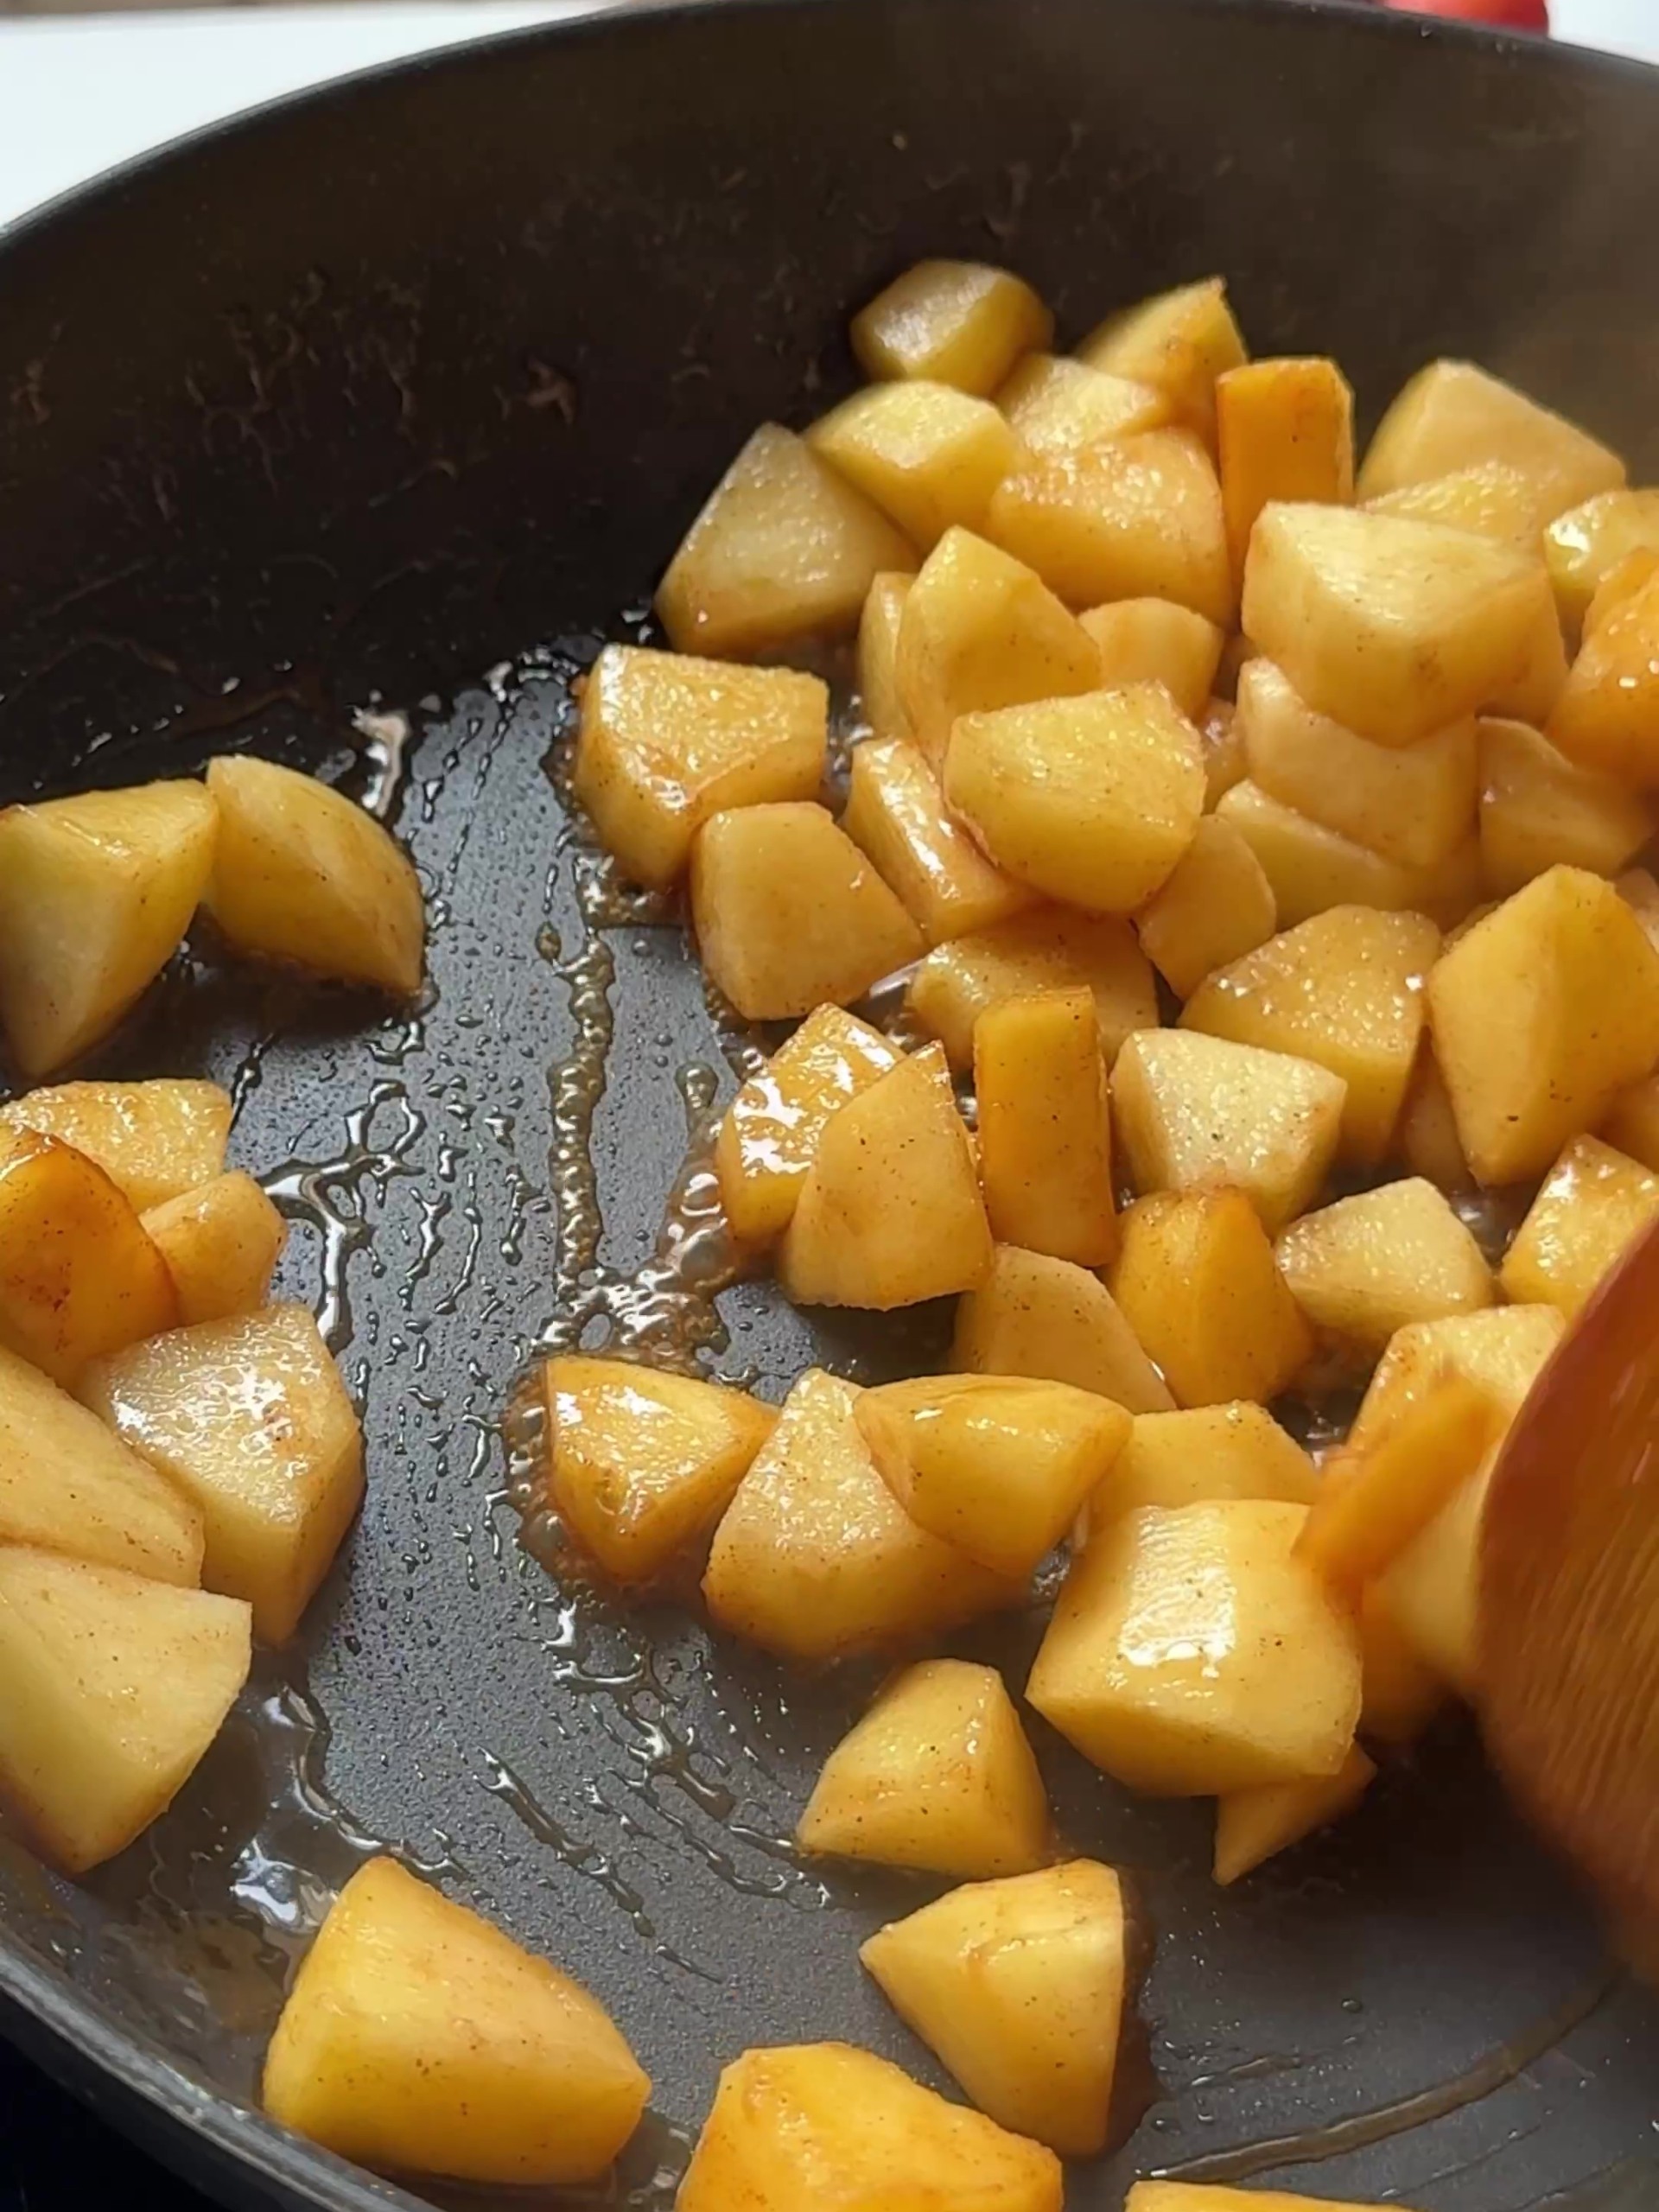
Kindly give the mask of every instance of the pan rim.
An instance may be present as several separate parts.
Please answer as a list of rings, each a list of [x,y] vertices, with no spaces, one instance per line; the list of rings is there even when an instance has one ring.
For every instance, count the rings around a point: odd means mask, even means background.
[[[168,2133],[203,2141],[255,2179],[325,2212],[430,2212],[429,2201],[280,2126],[257,2108],[195,2082],[156,2037],[118,2024],[94,1998],[0,1921],[0,2004],[21,2018],[26,2056],[79,2094],[101,2079],[156,2114],[164,2125],[157,2154],[168,2159]],[[225,141],[284,127],[288,117],[350,101],[372,85],[391,87],[499,55],[597,40],[627,44],[708,16],[710,0],[596,0],[591,12],[467,38],[357,70],[244,107],[149,148],[63,190],[0,226],[0,279],[10,258]],[[1304,21],[1311,36],[1408,41],[1428,51],[1445,42],[1483,47],[1506,67],[1576,74],[1586,82],[1659,88],[1659,65],[1444,18],[1412,17],[1350,0],[1113,0],[1113,4],[1199,22],[1243,10],[1269,22]],[[883,6],[885,0],[719,0],[721,18]],[[909,6],[959,12],[963,0],[906,0]]]

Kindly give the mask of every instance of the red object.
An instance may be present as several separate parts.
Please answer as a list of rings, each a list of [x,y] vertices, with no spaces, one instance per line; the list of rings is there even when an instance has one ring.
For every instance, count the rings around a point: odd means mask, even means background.
[[[1548,0],[1383,0],[1383,3],[1397,11],[1457,19],[1488,25],[1548,34],[1550,29]]]

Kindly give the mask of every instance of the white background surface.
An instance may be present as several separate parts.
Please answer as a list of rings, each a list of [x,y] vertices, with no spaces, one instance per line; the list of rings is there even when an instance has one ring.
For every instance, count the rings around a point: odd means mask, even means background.
[[[99,171],[187,130],[276,95],[387,59],[492,31],[585,12],[602,0],[358,0],[356,4],[187,10],[173,15],[130,13],[73,17],[0,18],[0,223]],[[1559,36],[1659,61],[1659,0],[1554,0]]]

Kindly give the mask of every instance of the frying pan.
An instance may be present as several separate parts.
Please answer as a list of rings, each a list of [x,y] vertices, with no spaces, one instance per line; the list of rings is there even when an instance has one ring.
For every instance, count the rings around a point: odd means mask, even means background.
[[[1370,413],[1424,357],[1468,353],[1579,415],[1655,473],[1659,79],[1633,67],[1346,10],[1203,0],[733,0],[715,9],[640,10],[461,49],[289,100],[122,171],[13,229],[0,246],[0,798],[182,772],[237,747],[320,769],[378,805],[415,851],[431,906],[431,993],[414,1014],[216,964],[207,945],[181,959],[94,1071],[213,1075],[238,1096],[237,1154],[266,1177],[296,1225],[282,1287],[315,1302],[365,1414],[372,1478],[365,1518],[293,1651],[266,1656],[226,1734],[167,1819],[119,1860],[73,1886],[0,1847],[0,1986],[9,2031],[65,2080],[228,2202],[358,2211],[416,2199],[280,2135],[251,2109],[258,2059],[289,1971],[337,1883],[387,1844],[600,1992],[655,2077],[654,2116],[605,2202],[664,2207],[721,2063],[747,2044],[846,2036],[938,2079],[858,1973],[855,1942],[926,1886],[800,1864],[787,1840],[810,1777],[872,1686],[868,1668],[812,1680],[709,1636],[691,1604],[621,1606],[551,1573],[524,1541],[511,1491],[534,1440],[503,1413],[540,1347],[609,1341],[782,1390],[809,1357],[868,1380],[940,1351],[938,1315],[902,1332],[791,1313],[762,1281],[730,1281],[687,1145],[756,1045],[711,1015],[680,931],[609,881],[559,798],[572,680],[602,635],[639,635],[652,579],[719,469],[759,419],[805,420],[850,382],[845,310],[924,251],[1008,259],[1053,300],[1071,337],[1114,302],[1220,269],[1261,351],[1334,351]],[[1125,2095],[1123,2148],[1071,2178],[1073,2208],[1113,2208],[1132,2174],[1160,2170],[1474,2212],[1659,2204],[1652,2145],[1659,2022],[1652,2000],[1611,1969],[1573,1889],[1512,1821],[1459,1729],[1388,1776],[1360,1816],[1222,1897],[1210,1887],[1205,1810],[1133,1802],[1033,1724],[1067,1838],[1130,1871],[1155,1955],[1141,1998],[1147,2064]],[[956,1645],[1023,1663],[1034,1618]]]

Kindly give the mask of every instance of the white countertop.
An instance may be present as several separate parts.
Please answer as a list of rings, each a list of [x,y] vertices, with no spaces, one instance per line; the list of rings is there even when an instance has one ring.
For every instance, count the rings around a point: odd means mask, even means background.
[[[608,0],[353,0],[352,3],[0,18],[0,222],[125,158],[200,125],[282,93],[384,60],[489,32],[582,13]],[[1659,0],[1554,0],[1554,16],[1560,38],[1659,61]]]

